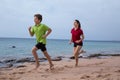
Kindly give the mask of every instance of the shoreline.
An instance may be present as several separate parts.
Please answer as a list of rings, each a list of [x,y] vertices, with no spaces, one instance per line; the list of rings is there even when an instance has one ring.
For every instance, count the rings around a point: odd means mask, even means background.
[[[15,67],[13,68],[17,67],[20,67],[23,63],[28,62],[28,63],[35,62],[34,57],[25,57],[23,58],[18,58],[20,59],[14,58],[9,58],[0,60],[0,68],[8,68]],[[79,56],[79,58],[84,59],[88,59],[95,58],[102,59],[117,56],[115,57],[120,57],[120,54],[100,54],[102,53],[96,54],[92,54],[88,56],[83,56],[84,52],[83,54]],[[69,57],[71,56],[57,56],[55,57],[51,57],[52,61],[59,61],[70,60],[75,59],[74,56]],[[40,58],[39,57],[39,62],[45,62],[48,60],[44,57]]]
[[[53,61],[55,69],[51,71],[49,68],[48,62],[41,62],[41,64],[37,71],[32,69],[35,67],[35,64],[31,62],[32,63],[27,62],[23,63],[24,66],[13,68],[15,67],[7,68],[0,68],[0,80],[41,80],[39,79],[44,80],[120,80],[120,56],[114,56],[106,58],[102,58],[100,59],[95,57],[91,58],[86,58],[88,59],[82,58],[80,58],[79,61],[79,66],[74,68],[75,60],[71,59],[67,60],[55,61]]]

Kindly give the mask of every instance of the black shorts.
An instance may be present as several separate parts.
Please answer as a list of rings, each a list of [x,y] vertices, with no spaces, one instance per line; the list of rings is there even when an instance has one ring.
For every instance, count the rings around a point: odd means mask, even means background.
[[[83,46],[83,42],[79,42],[81,43],[74,43],[74,47],[81,46]]]
[[[40,48],[42,52],[46,51],[47,49],[46,50],[46,45],[42,43],[38,43],[35,45],[39,50]]]

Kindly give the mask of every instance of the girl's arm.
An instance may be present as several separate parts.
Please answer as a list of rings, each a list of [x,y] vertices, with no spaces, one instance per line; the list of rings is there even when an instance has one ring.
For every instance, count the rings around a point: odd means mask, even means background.
[[[72,44],[73,40],[72,39],[72,35],[69,43]]]
[[[80,42],[84,40],[84,34],[82,34],[81,37]]]
[[[76,43],[79,43],[83,41],[84,39],[84,34],[82,34],[81,37],[81,39],[76,41]]]

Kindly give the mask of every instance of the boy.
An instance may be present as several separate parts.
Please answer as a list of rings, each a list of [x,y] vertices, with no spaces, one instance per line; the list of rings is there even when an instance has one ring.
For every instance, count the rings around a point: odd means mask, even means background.
[[[41,24],[42,19],[42,15],[40,14],[36,14],[34,15],[34,19],[35,25],[33,27],[29,27],[28,29],[31,36],[31,37],[34,36],[35,33],[37,43],[32,49],[32,53],[35,59],[36,64],[36,68],[35,68],[36,70],[39,66],[40,65],[38,59],[37,50],[41,49],[40,50],[44,53],[44,55],[47,59],[50,65],[50,69],[53,69],[53,64],[49,55],[46,48],[46,38],[52,31],[49,27],[44,24]]]

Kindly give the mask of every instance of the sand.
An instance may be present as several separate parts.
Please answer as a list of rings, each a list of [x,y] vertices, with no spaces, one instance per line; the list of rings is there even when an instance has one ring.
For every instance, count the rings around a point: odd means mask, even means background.
[[[55,69],[53,70],[49,70],[49,67],[48,62],[41,62],[41,66],[37,69],[39,70],[34,70],[32,69],[36,66],[35,65],[34,63],[26,63],[22,64],[27,66],[26,67],[16,68],[0,68],[0,80],[120,80],[120,57],[108,57],[110,58],[99,59],[95,58],[87,59],[79,59],[79,65],[78,67],[74,67],[75,60],[64,60],[56,62],[55,61],[53,62],[54,64]]]

